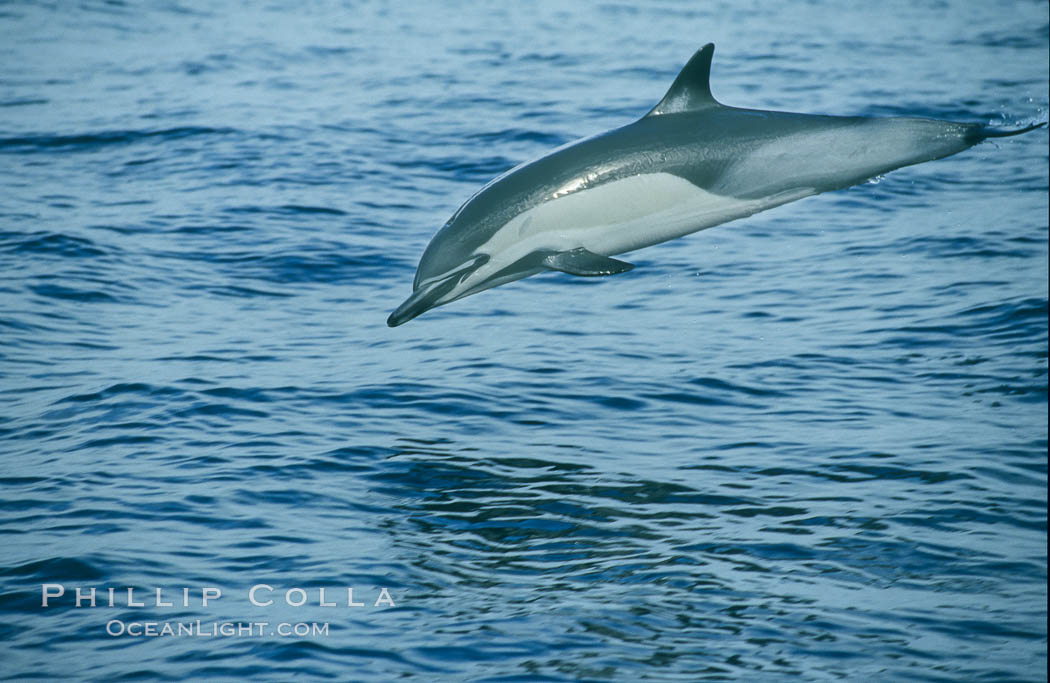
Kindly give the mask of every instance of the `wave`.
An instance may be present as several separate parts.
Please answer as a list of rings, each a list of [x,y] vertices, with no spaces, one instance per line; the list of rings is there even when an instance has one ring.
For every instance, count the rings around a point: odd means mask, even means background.
[[[145,141],[154,141],[163,142],[201,136],[224,136],[238,133],[237,129],[191,126],[152,130],[118,130],[76,134],[45,134],[0,138],[0,153],[8,152],[13,153],[89,151],[111,146],[127,145]]]

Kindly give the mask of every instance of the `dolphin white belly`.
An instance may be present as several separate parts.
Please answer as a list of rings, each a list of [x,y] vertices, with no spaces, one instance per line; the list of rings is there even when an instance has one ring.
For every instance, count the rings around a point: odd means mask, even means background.
[[[611,256],[650,246],[756,213],[816,193],[812,188],[801,188],[755,199],[744,199],[712,193],[670,173],[660,172],[633,176],[560,197],[533,207],[517,215],[477,248],[476,253],[487,255],[489,260],[463,281],[464,290],[483,283],[493,275],[534,253],[570,251],[581,248],[598,255]]]

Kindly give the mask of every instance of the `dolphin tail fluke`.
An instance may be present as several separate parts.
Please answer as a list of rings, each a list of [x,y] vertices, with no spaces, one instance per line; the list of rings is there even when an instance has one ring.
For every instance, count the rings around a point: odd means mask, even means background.
[[[1009,130],[985,128],[984,133],[984,137],[1007,137],[1022,134],[1048,125],[1046,121],[1029,125],[1019,129]]]
[[[1008,137],[1023,134],[1039,128],[1047,126],[1047,122],[1044,121],[1026,126],[1018,129],[1000,129],[987,126],[982,126],[974,133],[978,141],[990,138]]]

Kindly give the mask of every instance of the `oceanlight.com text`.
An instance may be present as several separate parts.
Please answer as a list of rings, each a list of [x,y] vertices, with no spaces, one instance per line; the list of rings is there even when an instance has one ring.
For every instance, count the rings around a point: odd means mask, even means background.
[[[114,637],[126,636],[135,637],[218,637],[222,638],[239,637],[327,637],[329,633],[329,623],[304,622],[294,623],[282,622],[274,624],[269,622],[204,622],[200,620],[188,621],[125,621],[113,619],[106,623],[105,628],[107,634]]]

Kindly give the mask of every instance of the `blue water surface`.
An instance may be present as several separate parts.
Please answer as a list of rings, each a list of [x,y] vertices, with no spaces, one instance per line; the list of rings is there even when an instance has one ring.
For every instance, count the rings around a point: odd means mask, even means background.
[[[498,173],[563,143],[630,122],[652,107],[696,48],[715,41],[713,92],[732,105],[828,114],[920,116],[1014,127],[1047,120],[1049,28],[1047,3],[913,2],[704,3],[661,0],[634,3],[110,2],[0,3],[0,667],[7,680],[442,680],[509,681],[1046,680],[1048,132],[986,142],[966,152],[631,254],[632,273],[600,279],[549,273],[463,299],[393,330],[385,318],[410,292],[416,262],[432,235],[464,200]],[[196,635],[136,633],[201,623]],[[208,635],[219,624],[249,625],[251,632]]]

